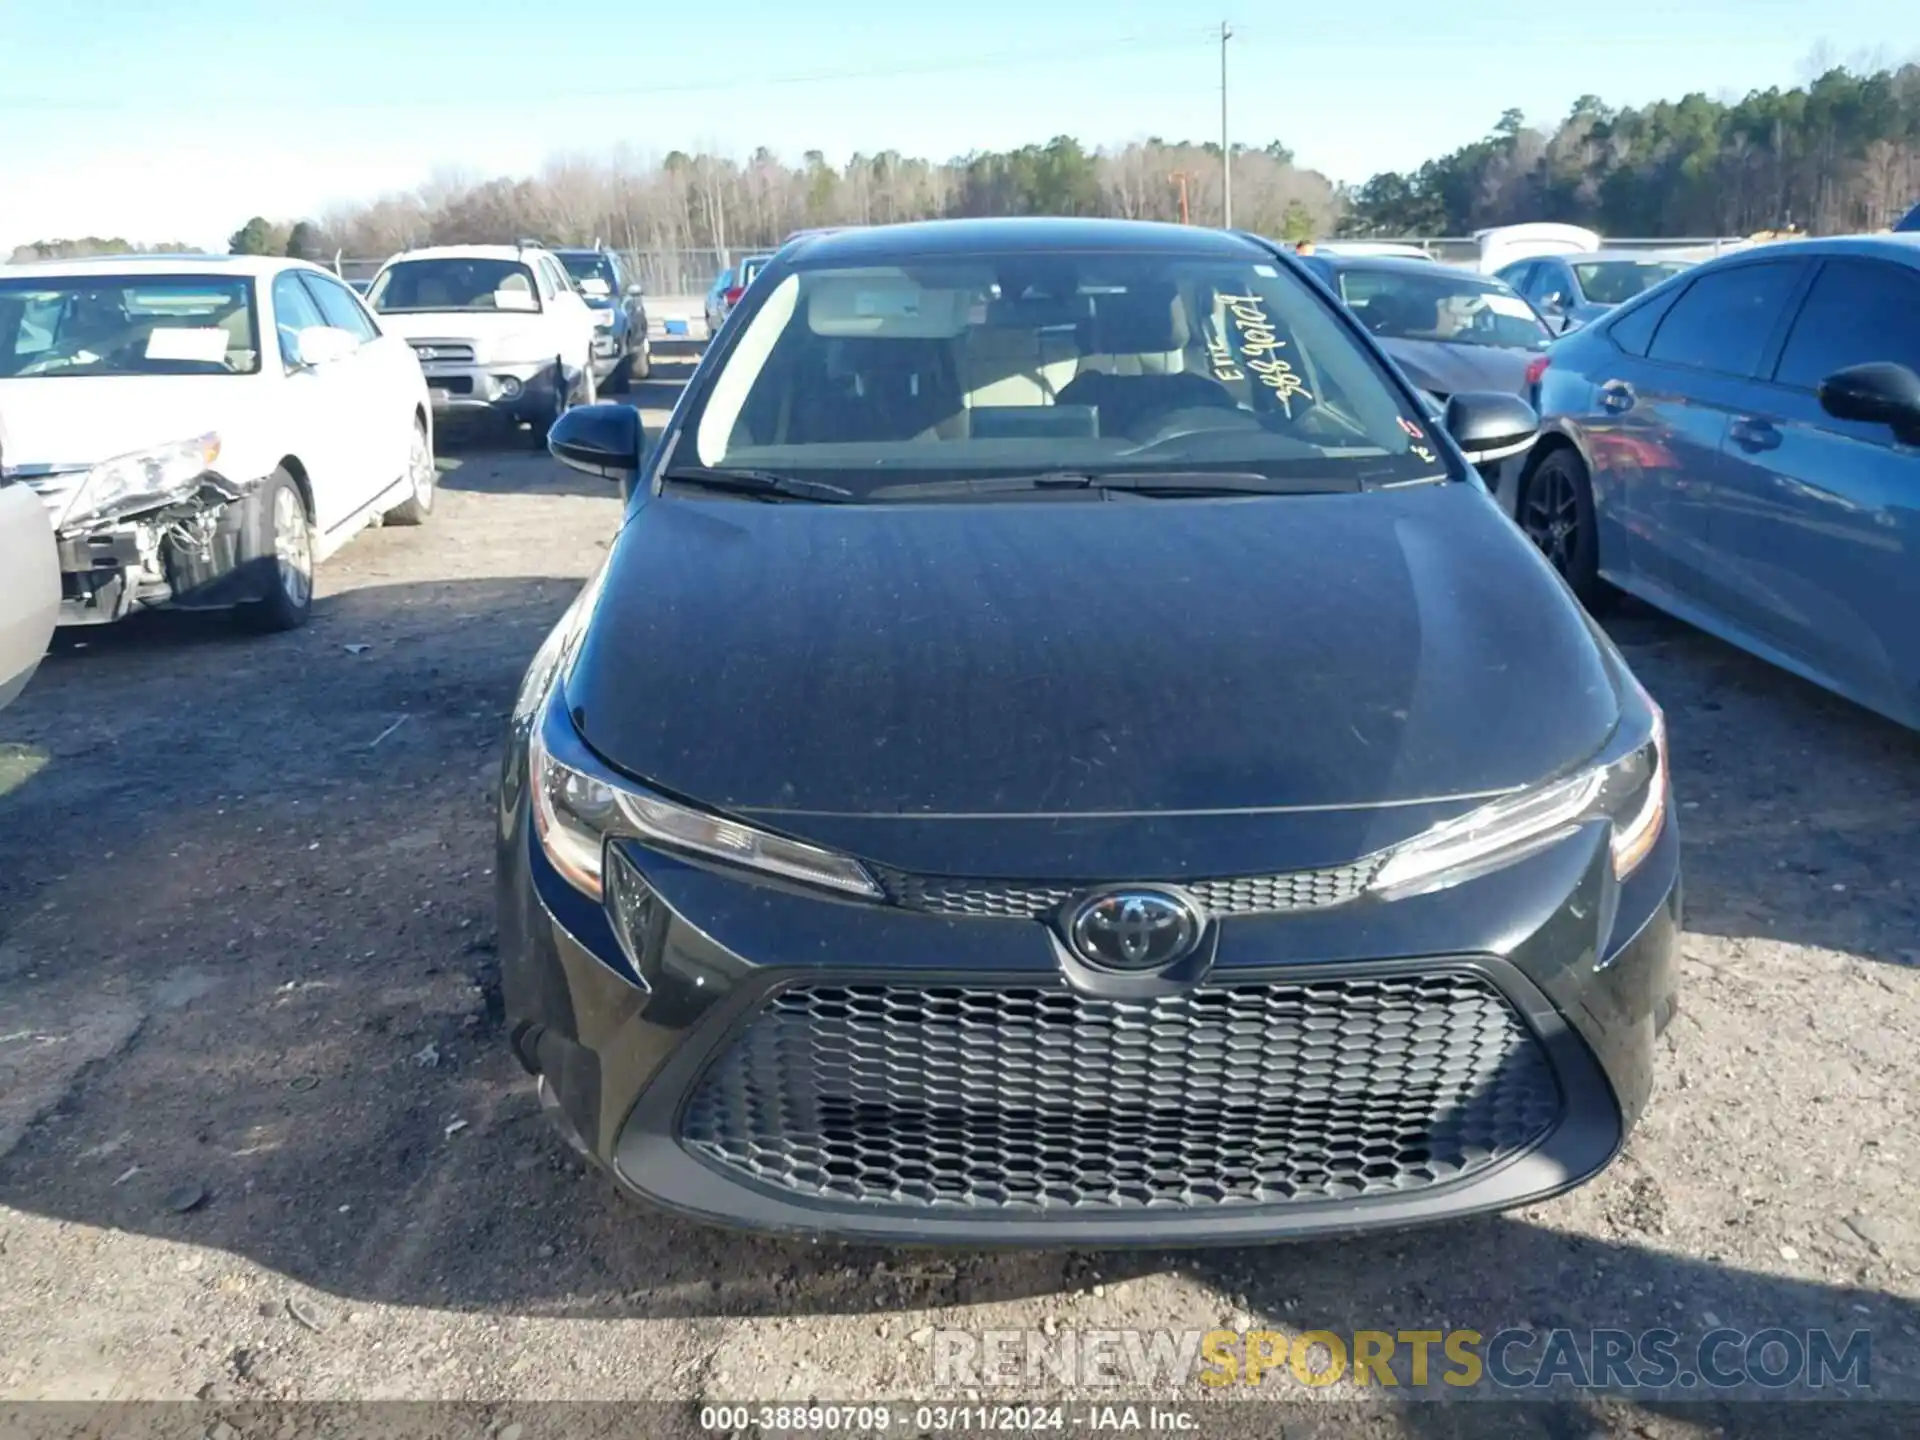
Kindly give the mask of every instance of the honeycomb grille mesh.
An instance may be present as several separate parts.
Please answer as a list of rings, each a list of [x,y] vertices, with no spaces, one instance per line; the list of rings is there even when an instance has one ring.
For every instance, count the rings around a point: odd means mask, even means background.
[[[1546,1055],[1496,986],[1474,971],[1400,977],[1206,987],[1146,1001],[1096,999],[1062,988],[807,986],[778,993],[704,1074],[681,1119],[681,1144],[718,1166],[784,1192],[830,1204],[1030,1210],[1268,1205],[1412,1191],[1471,1175],[1538,1142],[1560,1114],[1560,1094]]]
[[[1085,885],[917,876],[888,869],[875,872],[890,901],[903,908],[941,915],[990,918],[1046,918],[1072,897],[1089,888]],[[1271,875],[1201,880],[1182,885],[1214,917],[1276,913],[1322,908],[1350,901],[1366,890],[1381,862],[1377,856],[1344,866]]]

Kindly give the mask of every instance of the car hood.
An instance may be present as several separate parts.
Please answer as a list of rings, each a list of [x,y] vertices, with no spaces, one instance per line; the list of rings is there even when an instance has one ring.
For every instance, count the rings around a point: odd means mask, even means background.
[[[121,455],[214,432],[230,433],[245,427],[260,403],[258,376],[210,375],[206,376],[73,376],[0,380],[0,413],[7,415],[7,443],[4,462],[9,472],[84,468]]]
[[[1478,345],[1458,345],[1419,340],[1381,339],[1381,345],[1417,387],[1446,396],[1467,391],[1485,391],[1524,394],[1526,390],[1525,375],[1529,361],[1543,352]]]
[[[1071,844],[1172,846],[1180,817],[1220,817],[1208,844],[1312,830],[1328,811],[1426,816],[1543,779],[1595,754],[1619,718],[1613,674],[1576,604],[1529,544],[1476,488],[1450,484],[1394,492],[1258,499],[854,506],[654,500],[637,512],[616,543],[597,610],[565,689],[584,739],[612,764],[673,794],[887,860],[911,830],[892,823],[881,842],[866,820],[975,821],[972,872],[992,874],[1011,821],[1042,820],[1050,835],[1023,874]],[[1108,848],[1104,869],[1146,865],[1134,851]],[[1341,842],[1356,847],[1386,833],[1370,824]],[[1216,862],[1182,848],[1195,867]]]

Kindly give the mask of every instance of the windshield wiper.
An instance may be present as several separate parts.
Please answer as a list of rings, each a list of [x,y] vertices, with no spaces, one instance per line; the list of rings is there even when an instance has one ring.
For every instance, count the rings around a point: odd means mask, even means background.
[[[1270,476],[1256,472],[1212,471],[1128,471],[1106,472],[1055,470],[1028,474],[889,486],[873,492],[872,498],[905,500],[958,495],[1060,490],[1093,490],[1157,496],[1181,495],[1288,494],[1338,493],[1359,489],[1358,482],[1332,481],[1324,476],[1297,479]]]
[[[680,466],[666,470],[661,477],[667,482],[753,496],[770,500],[798,500],[827,503],[840,503],[854,498],[851,491],[827,483],[760,470],[699,466]]]

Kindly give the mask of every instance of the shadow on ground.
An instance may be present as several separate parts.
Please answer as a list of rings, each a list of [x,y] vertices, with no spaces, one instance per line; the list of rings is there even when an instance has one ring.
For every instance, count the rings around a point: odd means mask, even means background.
[[[1645,606],[1627,601],[1605,620],[1638,675],[1667,711],[1688,885],[1687,928],[1697,933],[1814,945],[1906,967],[1920,966],[1920,736]]]

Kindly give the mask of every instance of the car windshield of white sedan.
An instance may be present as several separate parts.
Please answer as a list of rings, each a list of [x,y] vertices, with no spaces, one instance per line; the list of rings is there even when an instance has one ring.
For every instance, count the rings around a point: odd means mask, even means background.
[[[241,277],[182,275],[141,276],[92,273],[82,276],[38,276],[0,279],[0,378],[100,376],[223,375],[258,372],[260,359],[251,280]]]
[[[1621,304],[1655,285],[1691,267],[1684,261],[1619,260],[1576,264],[1574,270],[1584,296],[1591,302],[1607,305]]]
[[[1382,338],[1513,349],[1542,350],[1554,336],[1530,305],[1505,285],[1435,266],[1416,270],[1349,268],[1338,275],[1342,296],[1369,331]]]
[[[531,268],[517,261],[483,258],[434,258],[400,261],[388,267],[375,281],[367,297],[372,308],[379,313],[470,311],[537,311],[541,307]]]
[[[1448,477],[1449,471],[1423,416],[1344,326],[1328,301],[1277,263],[1136,253],[1043,252],[874,267],[800,269],[752,296],[717,371],[691,403],[666,467],[669,479],[699,469],[753,470],[830,483],[859,498],[913,499],[913,487],[1059,471],[1090,479],[1133,472],[1235,472],[1239,485],[1266,478],[1335,489]]]

